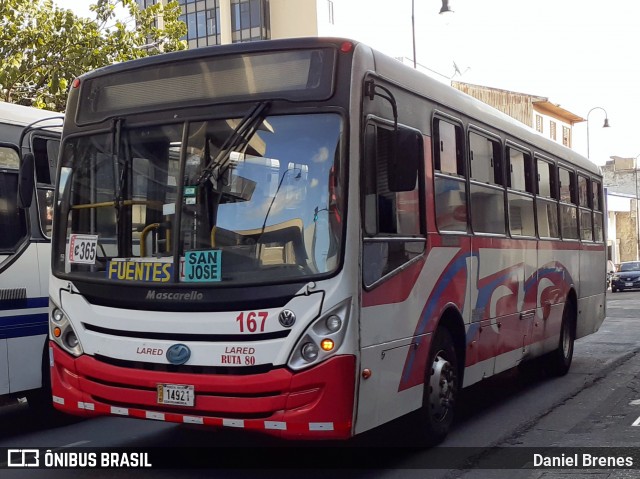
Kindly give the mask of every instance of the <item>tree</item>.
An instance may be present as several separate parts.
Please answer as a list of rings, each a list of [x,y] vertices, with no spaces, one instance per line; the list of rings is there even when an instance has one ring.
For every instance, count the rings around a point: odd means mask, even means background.
[[[0,100],[63,112],[65,107],[68,88],[74,78],[95,68],[159,53],[185,49],[187,44],[179,39],[186,34],[186,25],[177,19],[181,11],[176,0],[166,5],[157,4],[140,11],[135,0],[98,0],[91,8],[95,19],[77,17],[72,11],[54,6],[52,0],[0,0]],[[119,4],[128,9],[130,18],[125,22],[116,18],[114,11]]]

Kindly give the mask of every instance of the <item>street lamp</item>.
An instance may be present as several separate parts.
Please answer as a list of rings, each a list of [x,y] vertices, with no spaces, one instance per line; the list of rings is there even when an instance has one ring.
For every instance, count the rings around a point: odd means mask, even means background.
[[[635,183],[635,190],[634,194],[636,202],[635,204],[636,216],[636,239],[637,251],[636,258],[640,261],[640,217],[638,195],[638,171],[637,162],[640,154],[635,156],[633,165],[634,169]]]
[[[415,70],[417,67],[416,47],[415,26],[415,0],[413,0],[411,5],[412,9],[411,19],[412,23],[412,33],[413,55],[413,65]],[[451,0],[442,0],[442,6],[440,10],[439,14],[444,14],[453,13],[454,11],[451,6]]]
[[[608,120],[608,115],[605,109],[601,107],[595,107],[590,110],[589,111],[587,115],[587,157],[590,158],[590,152],[589,154],[590,149],[589,138],[589,116],[591,112],[597,109],[602,110],[605,114],[605,118],[603,126],[603,128],[607,128],[610,127]]]

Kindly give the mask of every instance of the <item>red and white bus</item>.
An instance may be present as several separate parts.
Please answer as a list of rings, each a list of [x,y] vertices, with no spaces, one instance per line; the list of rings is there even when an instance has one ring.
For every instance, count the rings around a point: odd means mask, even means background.
[[[486,105],[355,41],[311,38],[236,44],[161,55],[103,68],[75,79],[68,101],[58,175],[50,289],[50,340],[53,401],[59,410],[82,416],[113,415],[258,431],[287,438],[320,439],[349,438],[412,412],[415,430],[432,442],[442,441],[450,427],[459,389],[532,359],[555,374],[564,375],[570,367],[575,339],[597,331],[605,315],[605,256],[602,178],[597,167],[576,153],[546,139]]]

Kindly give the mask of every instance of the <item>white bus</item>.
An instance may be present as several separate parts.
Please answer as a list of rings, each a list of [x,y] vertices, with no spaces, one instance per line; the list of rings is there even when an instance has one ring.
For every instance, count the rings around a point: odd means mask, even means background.
[[[532,359],[553,374],[565,375],[571,364],[574,340],[598,330],[605,314],[605,251],[602,177],[597,167],[578,154],[543,137],[501,113],[362,44],[347,40],[314,38],[236,44],[161,55],[107,67],[77,78],[71,90],[63,133],[55,207],[52,274],[49,290],[53,401],[58,409],[82,416],[113,415],[254,430],[287,438],[320,439],[347,438],[408,414],[415,414],[414,431],[431,443],[442,440],[450,428],[459,389]]]
[[[0,102],[0,397],[27,397],[30,406],[45,409],[50,405],[49,353],[46,344],[48,329],[48,279],[50,272],[50,243],[52,223],[55,168],[59,150],[62,116],[58,113],[8,103]],[[19,183],[35,183],[35,195],[32,199],[33,187],[26,187],[29,196],[19,200]],[[26,158],[27,168],[22,171],[30,177],[21,179],[20,170],[22,157]]]

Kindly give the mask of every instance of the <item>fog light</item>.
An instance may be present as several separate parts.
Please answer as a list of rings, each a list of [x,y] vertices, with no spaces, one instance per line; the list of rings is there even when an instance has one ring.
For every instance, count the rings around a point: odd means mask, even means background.
[[[315,360],[318,356],[319,350],[316,344],[309,342],[303,345],[301,349],[301,355],[307,362],[311,362]]]
[[[65,343],[68,347],[72,349],[76,347],[77,347],[79,342],[77,337],[74,332],[69,332],[65,337],[64,339]]]
[[[334,346],[334,341],[330,339],[323,339],[321,343],[321,347],[324,351],[328,351],[326,352],[333,350]]]

